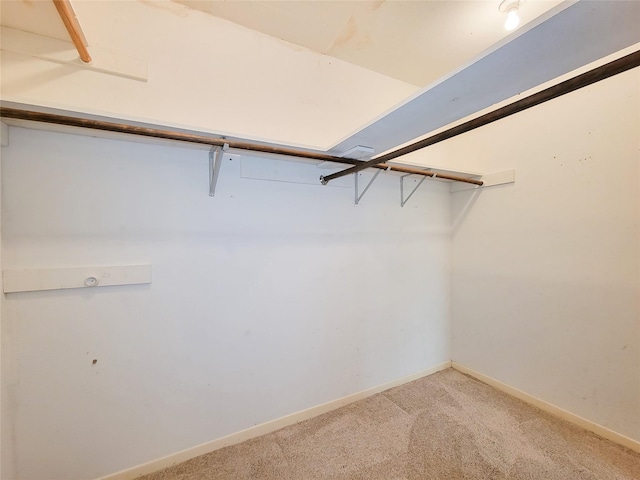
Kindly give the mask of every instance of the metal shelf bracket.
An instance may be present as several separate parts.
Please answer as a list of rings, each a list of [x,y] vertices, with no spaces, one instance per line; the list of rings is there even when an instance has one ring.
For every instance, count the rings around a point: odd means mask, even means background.
[[[215,190],[224,153],[226,151],[229,149],[229,144],[225,143],[222,147],[220,146],[216,146],[212,147],[209,153],[209,181],[210,187],[209,192],[209,196],[213,197],[215,194]]]
[[[407,197],[405,199],[404,194],[404,178],[409,176],[412,174],[408,174],[400,177],[400,189],[401,199],[400,206],[403,207],[408,201],[415,192],[422,184],[427,177],[423,177],[411,191]]]
[[[358,181],[359,173],[355,173],[354,177],[355,179],[355,205],[358,205],[359,202],[370,187],[377,177],[383,170],[377,170],[362,192],[363,193],[359,194],[359,186]]]

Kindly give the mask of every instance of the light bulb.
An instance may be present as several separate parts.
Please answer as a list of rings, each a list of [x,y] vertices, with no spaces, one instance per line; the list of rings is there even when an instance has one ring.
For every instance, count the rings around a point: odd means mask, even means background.
[[[517,7],[510,9],[507,13],[507,17],[504,25],[505,29],[510,31],[515,29],[519,24],[520,20]]]

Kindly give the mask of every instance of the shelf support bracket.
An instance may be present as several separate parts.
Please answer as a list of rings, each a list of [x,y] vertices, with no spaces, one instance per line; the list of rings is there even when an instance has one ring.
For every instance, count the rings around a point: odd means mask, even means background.
[[[358,205],[359,202],[370,187],[377,177],[383,170],[377,170],[362,192],[363,193],[359,194],[359,188],[358,179],[359,175],[357,172],[354,176],[355,182],[355,205]]]
[[[425,176],[419,181],[415,187],[414,187],[406,198],[404,196],[404,178],[409,176],[412,174],[407,174],[409,175],[404,175],[400,177],[400,184],[401,204],[400,202],[401,207],[405,207],[404,206],[415,192],[422,184],[427,177]],[[435,174],[434,177],[436,176]]]
[[[215,194],[216,185],[218,180],[221,165],[224,153],[230,146],[226,143],[222,146],[216,146],[212,147],[209,153],[209,181],[210,187],[209,192],[209,196],[213,197]]]

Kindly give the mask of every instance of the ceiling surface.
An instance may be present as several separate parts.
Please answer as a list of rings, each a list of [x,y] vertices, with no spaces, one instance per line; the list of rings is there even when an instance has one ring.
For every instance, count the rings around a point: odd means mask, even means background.
[[[428,85],[452,71],[460,68],[508,34],[504,27],[505,14],[499,11],[500,0],[362,0],[358,1],[344,0],[333,1],[319,0],[275,1],[245,0],[176,0],[182,4],[300,46],[325,54],[420,87]],[[559,4],[561,0],[529,0],[520,7],[520,16],[524,25]]]
[[[468,64],[477,56],[508,35],[504,27],[505,14],[499,11],[500,0],[295,0],[268,1],[250,0],[174,0],[186,8],[195,9],[316,52],[339,59],[422,88]],[[68,35],[52,1],[2,0],[2,25],[67,41]],[[523,26],[559,4],[562,0],[528,0],[521,5],[520,12]],[[85,32],[91,47],[91,32]]]

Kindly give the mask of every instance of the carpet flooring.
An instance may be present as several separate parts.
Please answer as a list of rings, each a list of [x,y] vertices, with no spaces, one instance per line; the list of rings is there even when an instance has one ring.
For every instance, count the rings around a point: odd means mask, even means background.
[[[224,448],[141,478],[145,480],[203,480],[280,479],[303,480],[327,479],[380,480],[465,479],[624,480],[640,480],[640,454],[636,453],[541,411],[459,372],[449,369],[381,393],[331,412],[234,446]]]

